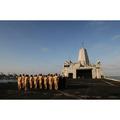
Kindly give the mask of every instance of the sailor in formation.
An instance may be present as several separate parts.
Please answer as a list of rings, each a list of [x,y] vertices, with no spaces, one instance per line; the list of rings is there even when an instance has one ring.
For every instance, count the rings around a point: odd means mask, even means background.
[[[53,80],[52,74],[51,76],[49,73],[48,78],[49,89],[52,90],[52,86]]]
[[[34,75],[33,79],[34,83],[34,88],[37,89],[37,75]]]
[[[18,90],[24,89],[26,91],[28,87],[31,89],[35,88],[36,89],[37,89],[39,85],[39,89],[48,89],[52,90],[53,89],[58,90],[59,76],[57,74],[53,75],[52,74],[46,75],[38,74],[40,75],[33,75],[35,76],[31,75],[30,76],[28,75],[23,75],[25,74],[21,75],[21,73],[17,78],[18,86]]]
[[[39,84],[39,88],[42,89],[42,81],[43,77],[42,74],[39,74],[38,79]]]
[[[29,77],[29,81],[30,89],[32,89],[33,77],[33,75],[32,75],[30,76]]]
[[[21,73],[18,77],[17,75],[18,88],[18,90],[21,90],[21,85],[22,77]]]
[[[44,88],[47,89],[47,76],[45,74],[44,79]]]
[[[54,88],[56,90],[58,90],[58,77],[56,73],[53,78]]]
[[[30,76],[26,75],[25,74],[24,81],[24,86],[25,92],[27,89],[27,85],[28,77]]]
[[[24,84],[25,79],[25,75],[23,73],[22,78],[21,87],[24,88],[25,87]]]

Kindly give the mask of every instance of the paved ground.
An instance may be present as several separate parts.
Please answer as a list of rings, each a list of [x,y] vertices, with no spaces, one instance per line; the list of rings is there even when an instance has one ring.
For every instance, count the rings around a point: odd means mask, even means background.
[[[0,99],[39,99],[39,100],[43,99],[47,100],[50,99],[54,100],[55,99],[89,99],[120,99],[120,82],[108,80],[103,79],[101,80],[83,80],[75,81],[71,80],[67,83],[68,85],[66,89],[62,89],[57,91],[53,90],[52,91],[48,90],[41,90],[37,89],[29,90],[26,92],[23,91],[25,90],[21,90],[19,93],[17,89],[17,85],[16,83],[0,84]]]

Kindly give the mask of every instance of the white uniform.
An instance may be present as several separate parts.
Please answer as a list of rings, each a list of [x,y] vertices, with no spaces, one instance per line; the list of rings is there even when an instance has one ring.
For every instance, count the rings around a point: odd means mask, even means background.
[[[48,76],[49,89],[52,90],[52,76]]]
[[[32,77],[34,78],[34,87],[37,88],[37,76]]]
[[[39,84],[39,88],[42,89],[42,76],[40,74],[38,78]]]
[[[58,76],[55,75],[53,78],[54,85],[54,89],[57,90],[58,90]]]
[[[29,78],[30,89],[32,89],[32,81],[33,77],[31,75]]]
[[[22,77],[20,76],[18,77],[17,78],[18,86],[18,90],[21,90],[21,83]]]
[[[44,86],[46,90],[47,88],[47,77],[45,75],[44,80]]]

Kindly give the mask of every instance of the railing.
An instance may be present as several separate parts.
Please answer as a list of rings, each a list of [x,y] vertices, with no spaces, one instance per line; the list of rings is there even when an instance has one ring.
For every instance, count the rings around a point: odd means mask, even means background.
[[[120,82],[120,80],[115,79],[107,77],[104,77],[105,79],[115,81]]]

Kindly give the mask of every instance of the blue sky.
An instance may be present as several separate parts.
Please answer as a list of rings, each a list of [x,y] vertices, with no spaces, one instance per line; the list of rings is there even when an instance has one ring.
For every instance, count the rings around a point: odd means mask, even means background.
[[[78,58],[78,54],[80,47],[82,47],[81,43],[84,41],[84,47],[87,48],[89,57],[91,63],[96,63],[97,60],[100,60],[102,64],[104,73],[107,75],[120,75],[120,21],[0,21],[0,72],[11,73],[34,73],[32,74],[39,73],[45,73],[43,74],[49,73],[60,72],[63,66],[64,61],[70,59],[74,62],[76,62]]]

